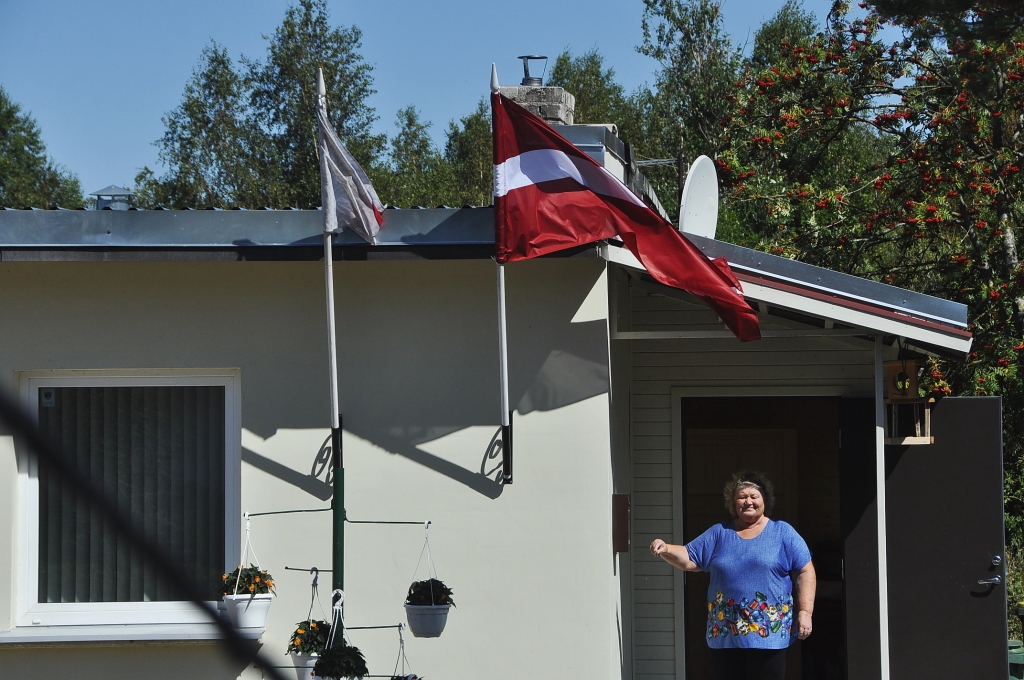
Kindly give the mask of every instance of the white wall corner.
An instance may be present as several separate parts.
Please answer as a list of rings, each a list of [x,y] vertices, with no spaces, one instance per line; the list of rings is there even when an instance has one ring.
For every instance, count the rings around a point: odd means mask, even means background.
[[[0,436],[0,631],[11,630],[14,617],[15,595],[15,586],[14,579],[16,552],[16,506],[18,494],[18,471],[13,436]]]

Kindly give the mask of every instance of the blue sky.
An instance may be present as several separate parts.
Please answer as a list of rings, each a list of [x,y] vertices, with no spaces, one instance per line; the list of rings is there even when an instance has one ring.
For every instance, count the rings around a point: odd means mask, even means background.
[[[176,105],[203,46],[213,39],[225,46],[234,60],[242,55],[263,58],[266,43],[261,35],[272,33],[281,20],[289,0],[178,0],[174,2],[35,0],[0,0],[0,86],[39,123],[50,154],[78,175],[86,193],[114,183],[130,186],[139,167],[158,167],[154,142],[162,133],[161,116]],[[378,114],[377,131],[393,133],[396,110],[413,103],[433,125],[434,138],[440,140],[448,120],[466,115],[487,91],[491,62],[496,62],[502,84],[515,84],[522,75],[518,54],[537,53],[554,57],[567,47],[578,53],[597,46],[628,91],[653,79],[656,62],[635,52],[641,40],[642,0],[514,0],[503,2],[380,0],[329,0],[334,25],[356,25],[363,31],[363,57],[374,66],[376,94],[370,99]],[[784,0],[723,0],[726,27],[736,42],[742,42],[782,5]],[[821,20],[830,4],[828,0],[804,0]]]

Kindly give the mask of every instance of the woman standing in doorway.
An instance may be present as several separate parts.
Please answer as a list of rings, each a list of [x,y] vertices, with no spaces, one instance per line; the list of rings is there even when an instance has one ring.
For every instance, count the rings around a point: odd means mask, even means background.
[[[786,669],[786,651],[794,637],[805,640],[811,633],[816,580],[810,552],[805,542],[789,524],[769,519],[774,499],[771,482],[760,472],[739,472],[724,488],[725,507],[734,519],[713,526],[685,546],[668,544],[656,538],[649,547],[652,553],[683,571],[710,571],[711,579],[708,594],[707,641],[710,649],[712,680],[784,680]],[[794,576],[797,597],[794,601]]]

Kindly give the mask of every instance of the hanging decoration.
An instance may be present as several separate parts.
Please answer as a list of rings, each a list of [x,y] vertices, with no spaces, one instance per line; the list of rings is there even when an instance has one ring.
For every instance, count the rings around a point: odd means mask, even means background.
[[[266,621],[274,591],[273,579],[267,571],[262,569],[251,544],[251,517],[245,512],[246,529],[241,563],[234,571],[223,576],[222,590],[224,604],[233,627],[237,629],[265,629]],[[250,563],[249,567],[244,566],[250,554],[255,564]]]
[[[931,414],[936,402],[935,396],[920,397],[918,388],[920,371],[916,359],[904,357],[906,351],[897,337],[897,345],[899,352],[897,360],[884,362],[885,377],[883,395],[886,412],[885,445],[926,445],[934,443],[934,438],[931,433]]]
[[[332,592],[333,605],[331,627],[325,651],[315,663],[313,675],[321,678],[339,680],[360,679],[369,674],[364,656],[358,648],[351,645],[344,623],[342,607],[344,600],[344,593],[337,589]]]
[[[410,586],[405,603],[405,607],[410,630],[415,637],[438,637],[444,630],[450,608],[454,605],[451,588],[438,579],[430,550],[429,539],[430,521],[424,522],[424,544],[414,574],[414,580]],[[423,581],[415,580],[425,554],[427,559],[428,579]]]
[[[297,680],[317,680],[317,676],[313,676],[313,669],[316,661],[324,652],[330,639],[331,625],[324,610],[319,597],[318,586],[319,571],[315,566],[309,570],[312,575],[311,592],[311,600],[306,620],[298,623],[289,640],[287,652],[291,655],[296,672]],[[312,612],[314,604],[318,605],[322,618],[318,620],[312,620]]]

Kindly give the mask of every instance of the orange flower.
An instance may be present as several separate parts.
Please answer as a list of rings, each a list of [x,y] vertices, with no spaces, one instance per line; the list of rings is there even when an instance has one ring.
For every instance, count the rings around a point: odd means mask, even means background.
[[[315,630],[316,628],[317,630],[317,624],[315,621],[311,621],[311,628]]]
[[[294,644],[297,646],[301,645],[301,641],[302,642],[300,638],[296,637],[294,641]]]
[[[255,588],[255,584],[250,584],[249,589],[250,592],[254,592]]]
[[[222,575],[222,580],[225,581],[228,579],[228,575],[226,573]]]
[[[306,631],[303,629],[299,628],[296,632],[299,635],[304,634]]]
[[[255,582],[257,583],[261,582],[259,581],[261,580],[259,576],[256,576],[254,579]]]

